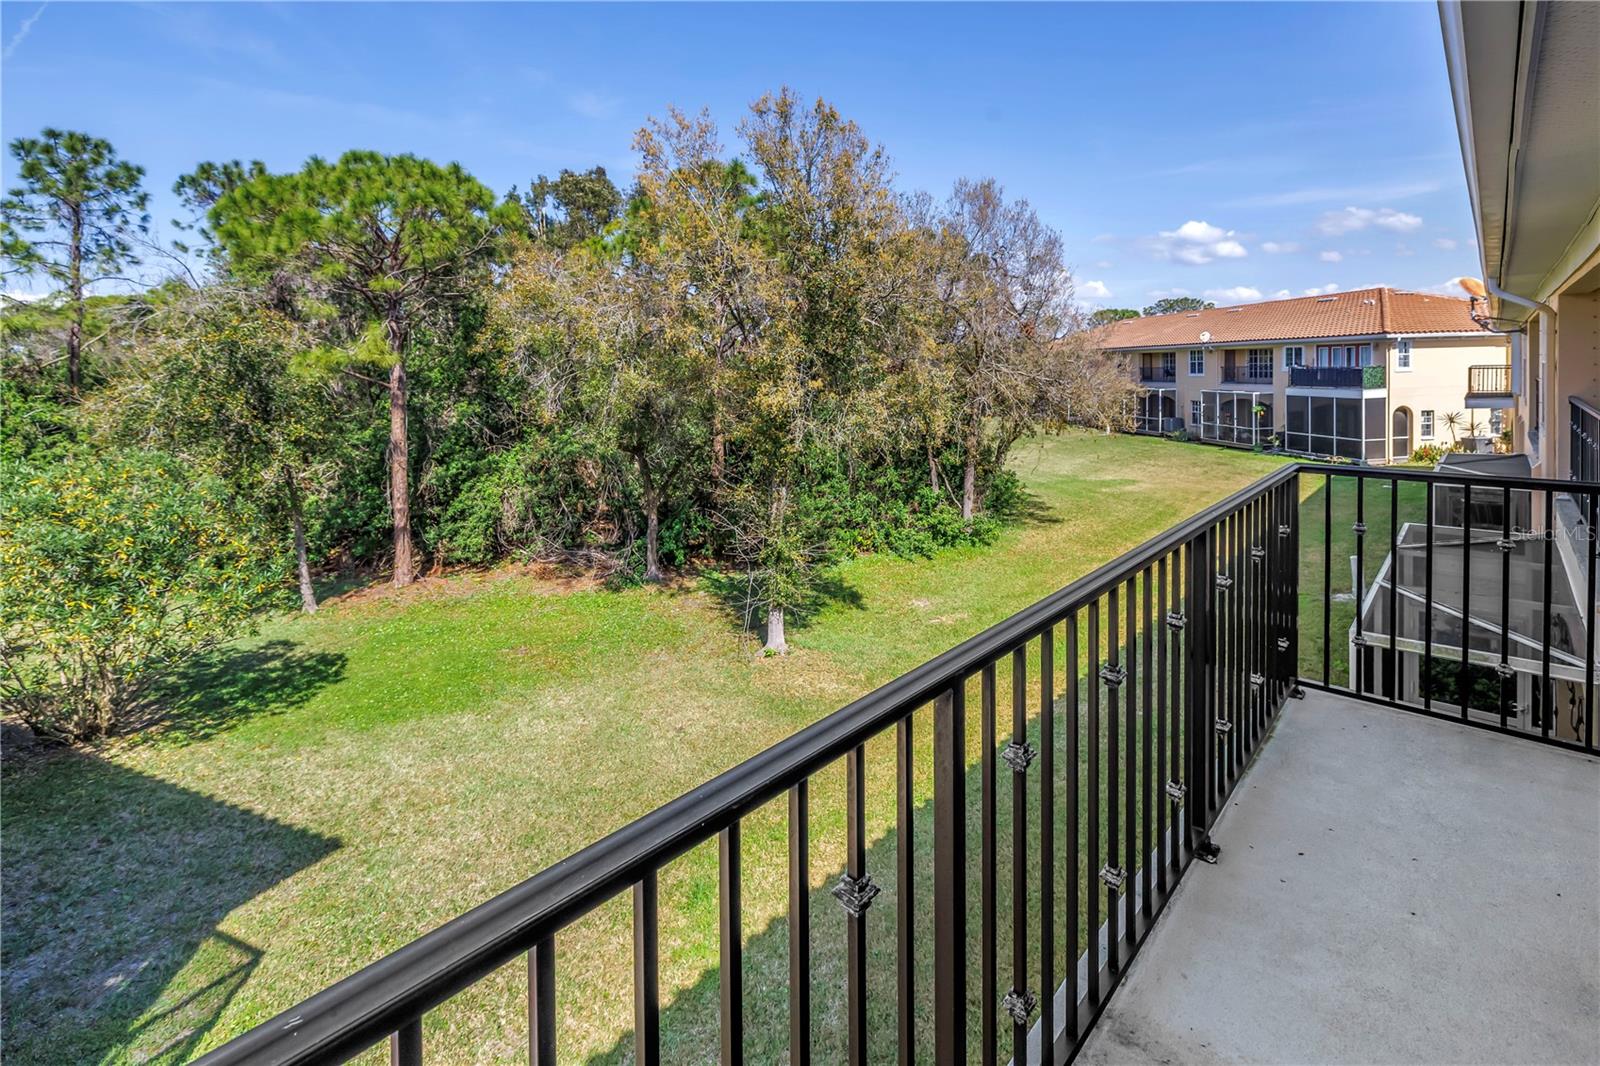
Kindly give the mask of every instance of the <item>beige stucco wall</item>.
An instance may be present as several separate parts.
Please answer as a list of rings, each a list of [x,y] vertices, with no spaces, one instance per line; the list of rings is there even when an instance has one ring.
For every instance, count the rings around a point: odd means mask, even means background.
[[[1387,367],[1385,438],[1392,442],[1392,416],[1396,407],[1405,406],[1411,411],[1413,447],[1426,441],[1420,435],[1420,411],[1435,411],[1434,443],[1449,443],[1450,436],[1442,421],[1445,412],[1461,412],[1468,418],[1474,413],[1466,408],[1468,366],[1509,362],[1509,342],[1503,337],[1418,337],[1412,337],[1412,370],[1393,370],[1396,338],[1372,338],[1374,364]],[[1192,401],[1200,400],[1202,392],[1222,388],[1271,394],[1275,429],[1282,429],[1289,376],[1283,367],[1283,350],[1287,344],[1306,348],[1306,362],[1314,361],[1315,340],[1206,347],[1204,374],[1189,374],[1189,348],[1148,349],[1130,354],[1136,371],[1145,353],[1176,352],[1176,380],[1171,383],[1149,383],[1151,389],[1175,389],[1178,415],[1188,425],[1192,418]],[[1273,381],[1224,383],[1221,373],[1231,351],[1241,366],[1251,348],[1271,348],[1273,355]],[[1490,411],[1475,411],[1486,434]]]

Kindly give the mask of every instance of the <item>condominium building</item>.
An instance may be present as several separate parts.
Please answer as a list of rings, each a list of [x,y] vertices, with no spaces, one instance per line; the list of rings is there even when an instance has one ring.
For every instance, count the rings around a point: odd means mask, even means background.
[[[1514,396],[1507,338],[1474,320],[1472,300],[1431,293],[1372,288],[1124,320],[1106,326],[1103,348],[1129,355],[1144,390],[1134,419],[1138,432],[1184,433],[1198,440],[1231,445],[1276,447],[1299,454],[1333,456],[1375,463],[1405,461],[1419,445],[1470,442],[1481,451],[1506,428]]]

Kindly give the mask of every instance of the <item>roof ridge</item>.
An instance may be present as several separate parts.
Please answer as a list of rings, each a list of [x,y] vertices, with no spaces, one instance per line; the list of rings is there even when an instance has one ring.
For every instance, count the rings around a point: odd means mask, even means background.
[[[1390,288],[1381,286],[1378,290],[1379,296],[1379,325],[1381,333],[1388,334],[1394,332],[1391,328],[1390,301]]]

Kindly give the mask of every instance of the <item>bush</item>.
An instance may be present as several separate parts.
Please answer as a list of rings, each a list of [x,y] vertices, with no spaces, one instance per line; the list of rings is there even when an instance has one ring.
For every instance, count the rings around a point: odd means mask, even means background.
[[[1411,461],[1420,464],[1437,464],[1449,450],[1443,444],[1425,444],[1417,447],[1411,455]]]
[[[176,459],[152,453],[124,453],[72,459],[49,465],[5,464],[0,475],[0,701],[43,736],[69,741],[104,735],[125,724],[151,676],[243,630],[255,612],[284,593],[282,559],[261,546],[272,543],[253,514],[232,500],[220,480],[191,478]]]

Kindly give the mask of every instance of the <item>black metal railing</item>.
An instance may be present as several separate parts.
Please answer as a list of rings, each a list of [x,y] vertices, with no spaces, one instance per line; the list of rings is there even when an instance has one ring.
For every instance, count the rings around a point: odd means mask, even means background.
[[[1273,370],[1270,363],[1265,365],[1258,365],[1253,367],[1247,364],[1224,364],[1220,380],[1225,383],[1270,383],[1273,379]]]
[[[768,802],[788,796],[789,868],[757,875],[789,879],[789,1062],[810,1062],[814,939],[809,916],[808,793],[818,772],[844,761],[847,836],[842,874],[832,892],[844,909],[845,1041],[853,1064],[867,1059],[867,913],[884,882],[893,880],[897,1061],[964,1062],[971,1046],[989,1063],[1008,1055],[1025,1062],[1031,1037],[1054,1064],[1071,1059],[1194,857],[1215,858],[1208,830],[1294,684],[1298,516],[1296,467],[1287,466],[1030,607],[224,1045],[201,1060],[212,1065],[339,1062],[387,1039],[395,1064],[422,1062],[425,1014],[502,966],[527,958],[530,1062],[548,1066],[557,1054],[556,966],[562,929],[622,892],[633,894],[634,1059],[643,1065],[662,1061],[657,873],[665,864],[711,838],[718,839],[722,1063],[744,1058],[740,821]],[[864,777],[869,741],[894,734],[897,858],[891,869],[867,867]],[[932,885],[913,882],[913,722],[932,704]],[[975,694],[980,745],[978,916],[970,923],[968,907],[968,706]],[[1002,775],[1010,778],[1010,884],[1002,885],[997,820]],[[931,961],[913,936],[913,910],[931,889],[934,928]],[[915,998],[931,979],[934,1007],[927,1033],[916,1026]],[[969,1020],[969,956],[979,960],[980,1008]],[[1003,965],[997,953],[1002,912],[1008,916],[1013,958]],[[1001,745],[1001,708],[1010,702],[1009,735]],[[1028,811],[1036,794],[1039,825],[1030,833]]]
[[[1184,428],[1184,420],[1179,417],[1136,414],[1134,425],[1135,432],[1139,433],[1163,435],[1178,432]]]
[[[1467,395],[1472,396],[1508,396],[1512,395],[1511,370],[1510,365],[1477,365],[1468,367],[1468,384]]]
[[[1573,396],[1569,401],[1569,475],[1572,480],[1584,482],[1600,481],[1600,410]]]
[[[1151,366],[1147,365],[1140,368],[1140,382],[1174,382],[1176,378],[1176,372],[1174,367],[1166,366]]]
[[[1302,644],[1299,682],[1395,707],[1595,753],[1595,636],[1597,540],[1593,533],[1600,488],[1596,483],[1300,464],[1308,493],[1304,523],[1314,529],[1306,541],[1301,630],[1321,637]],[[1576,529],[1558,527],[1557,496],[1571,494],[1584,520]]]
[[[1363,384],[1363,367],[1295,367],[1290,370],[1289,384],[1293,387],[1338,388],[1361,388]]]

